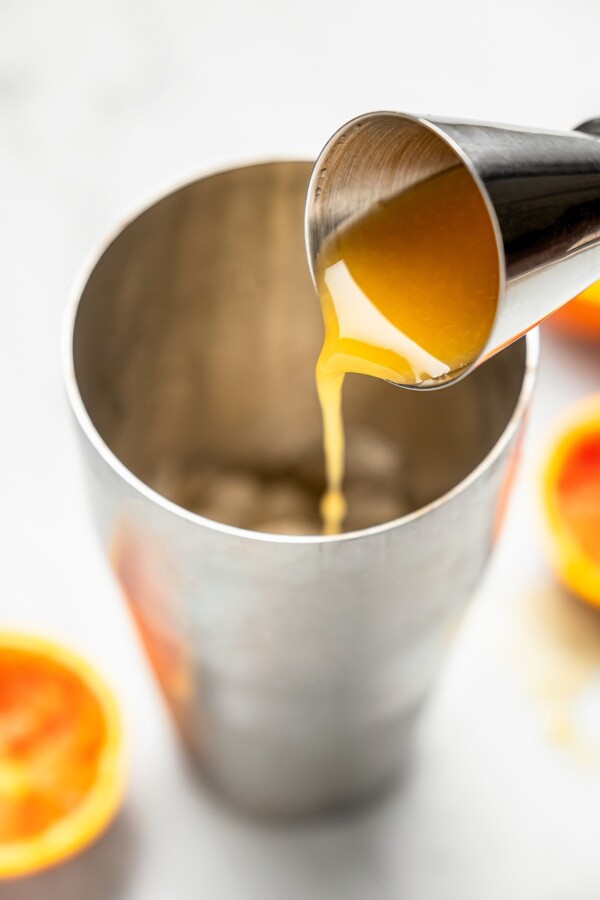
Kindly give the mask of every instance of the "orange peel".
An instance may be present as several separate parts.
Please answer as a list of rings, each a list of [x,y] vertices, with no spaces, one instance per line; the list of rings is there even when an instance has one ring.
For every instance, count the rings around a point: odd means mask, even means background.
[[[561,422],[543,470],[543,500],[546,519],[546,542],[550,561],[561,582],[581,599],[595,606],[600,606],[600,393],[578,403]]]
[[[124,792],[124,739],[121,718],[113,694],[93,668],[74,653],[44,639],[13,633],[0,633],[0,879],[28,875],[65,860],[89,844],[107,827],[119,808]]]

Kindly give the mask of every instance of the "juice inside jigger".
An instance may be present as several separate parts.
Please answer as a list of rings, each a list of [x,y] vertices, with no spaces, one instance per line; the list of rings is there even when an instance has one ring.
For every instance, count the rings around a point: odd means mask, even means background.
[[[499,289],[499,264],[496,238],[485,201],[467,170],[458,166],[421,183],[379,205],[341,230],[324,248],[317,261],[316,277],[325,325],[325,339],[316,367],[317,389],[322,410],[327,487],[321,503],[324,534],[341,532],[347,510],[343,490],[344,465],[344,433],[342,411],[342,386],[346,373],[361,373],[409,386],[433,379],[442,380],[475,361],[483,351],[494,323]]]

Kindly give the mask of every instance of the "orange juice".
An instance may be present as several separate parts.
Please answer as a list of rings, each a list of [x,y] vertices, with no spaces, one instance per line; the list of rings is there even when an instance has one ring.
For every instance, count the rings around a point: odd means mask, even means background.
[[[325,534],[341,532],[346,511],[343,493],[344,457],[344,434],[342,412],[342,387],[346,372],[376,376],[401,385],[414,385],[434,379],[441,382],[476,360],[484,349],[495,319],[500,277],[496,237],[484,199],[467,170],[457,166],[411,188],[346,225],[325,246],[317,260],[316,277],[325,325],[325,338],[316,369],[317,388],[322,409],[327,487],[320,506]]]

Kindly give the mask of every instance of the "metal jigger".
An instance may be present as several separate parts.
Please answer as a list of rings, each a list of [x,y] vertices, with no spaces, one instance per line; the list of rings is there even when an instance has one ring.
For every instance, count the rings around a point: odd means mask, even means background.
[[[320,154],[310,180],[306,209],[306,238],[309,261],[314,278],[316,260],[325,241],[376,204],[389,199],[427,179],[459,165],[466,167],[483,195],[496,234],[500,269],[500,291],[495,322],[481,357],[455,374],[454,379],[434,380],[415,385],[419,388],[439,387],[459,377],[524,334],[600,277],[600,142],[600,119],[588,121],[572,132],[553,132],[517,126],[426,118],[394,112],[372,112],[352,120],[335,133]]]

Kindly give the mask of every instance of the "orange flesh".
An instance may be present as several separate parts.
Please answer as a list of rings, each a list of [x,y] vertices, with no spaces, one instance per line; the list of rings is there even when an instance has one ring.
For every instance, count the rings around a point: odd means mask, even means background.
[[[595,434],[581,439],[569,453],[557,485],[557,498],[564,520],[586,554],[600,566],[600,434]]]
[[[569,302],[555,313],[548,318],[549,325],[559,331],[564,332],[578,338],[597,341],[600,337],[600,282],[596,282]]]
[[[24,650],[0,647],[0,844],[10,844],[36,837],[76,808],[94,783],[101,755],[107,739],[106,726],[99,702],[77,675],[55,662]]]

